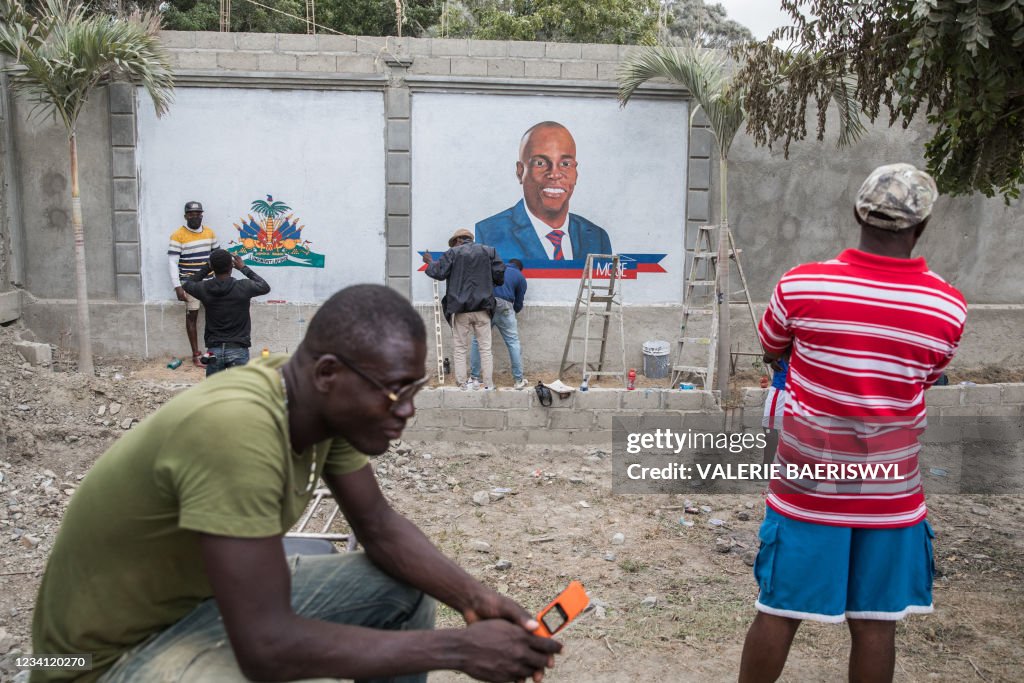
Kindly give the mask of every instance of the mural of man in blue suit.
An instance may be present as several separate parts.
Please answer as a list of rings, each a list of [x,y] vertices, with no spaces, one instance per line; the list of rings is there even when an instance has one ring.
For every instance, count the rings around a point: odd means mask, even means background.
[[[494,247],[504,261],[514,258],[524,260],[581,260],[591,253],[613,254],[607,232],[587,219],[569,212],[569,202],[578,178],[575,141],[566,127],[550,120],[533,125],[524,135],[520,144],[519,160],[516,164],[516,175],[523,188],[523,198],[515,206],[476,223],[476,242]]]

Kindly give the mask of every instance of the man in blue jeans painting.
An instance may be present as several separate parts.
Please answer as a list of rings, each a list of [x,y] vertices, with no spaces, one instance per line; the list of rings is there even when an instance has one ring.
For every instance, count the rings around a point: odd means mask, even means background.
[[[497,328],[508,349],[515,389],[522,389],[528,386],[522,370],[521,352],[516,315],[522,310],[527,287],[527,280],[522,273],[523,265],[519,259],[509,259],[506,264],[505,279],[503,284],[494,288],[496,307],[491,326]],[[471,380],[478,385],[481,371],[481,362],[476,339],[473,338],[471,349]]]
[[[357,285],[338,292],[319,307],[294,355],[275,354],[213,377],[180,394],[119,439],[96,463],[81,483],[63,519],[40,588],[33,621],[33,651],[54,654],[90,653],[92,669],[33,669],[31,682],[122,683],[229,683],[339,679],[399,683],[425,683],[428,671],[454,669],[485,681],[540,680],[562,644],[530,633],[539,625],[520,605],[479,582],[445,556],[382,495],[367,456],[382,454],[415,415],[414,397],[425,384],[426,334],[422,318],[402,295],[380,285]],[[281,537],[301,516],[322,476],[366,552],[286,557]],[[435,600],[449,605],[467,625],[433,630]]]

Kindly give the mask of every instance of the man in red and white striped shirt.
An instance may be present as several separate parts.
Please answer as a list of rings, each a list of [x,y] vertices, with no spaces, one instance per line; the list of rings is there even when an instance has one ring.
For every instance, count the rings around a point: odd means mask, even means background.
[[[935,382],[953,356],[965,327],[966,305],[962,295],[911,254],[929,219],[937,191],[932,177],[908,164],[891,164],[874,170],[858,191],[854,213],[862,231],[858,248],[845,250],[832,260],[795,267],[780,279],[758,329],[767,362],[791,352],[782,437],[776,462],[787,472],[799,472],[771,482],[755,572],[761,589],[756,605],[758,613],[748,633],[741,662],[740,681],[775,681],[781,673],[801,619],[848,623],[851,633],[850,680],[891,681],[895,659],[895,623],[908,614],[931,612],[932,546],[918,463],[918,435],[925,425],[924,391]]]

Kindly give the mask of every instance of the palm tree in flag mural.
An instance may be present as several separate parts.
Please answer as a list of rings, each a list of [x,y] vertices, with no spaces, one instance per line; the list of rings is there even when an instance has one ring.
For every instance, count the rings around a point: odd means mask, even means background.
[[[272,195],[267,194],[265,200],[256,200],[252,202],[250,210],[264,217],[263,233],[265,246],[271,248],[275,242],[275,231],[277,227],[277,219],[285,212],[292,209],[281,201],[274,201]]]
[[[718,243],[716,263],[725,263],[729,253],[728,192],[728,161],[731,144],[745,121],[744,89],[734,83],[724,53],[692,44],[682,47],[648,46],[635,49],[626,56],[617,74],[619,83],[618,100],[624,108],[641,85],[654,78],[664,78],[686,88],[695,104],[690,115],[690,125],[698,112],[703,111],[717,143],[720,193]],[[851,76],[837,71],[834,75],[833,90],[826,96],[838,105],[840,126],[838,146],[846,146],[856,141],[865,131],[859,117],[859,107],[853,96],[855,90]],[[721,305],[719,317],[717,379],[722,401],[727,400],[730,364],[729,305]],[[720,300],[727,300],[730,292],[729,268],[716,268],[719,278]],[[791,56],[790,69],[784,69],[777,76],[782,83],[810,56],[795,54]]]
[[[67,132],[70,163],[71,221],[74,249],[79,373],[90,375],[94,372],[92,353],[85,254],[85,239],[79,183],[77,121],[97,86],[120,80],[141,86],[150,97],[158,117],[166,113],[172,100],[174,83],[169,57],[157,37],[161,16],[155,12],[135,12],[127,16],[114,16],[102,13],[88,13],[85,5],[67,0],[47,0],[41,3],[31,3],[31,12],[18,0],[0,0],[0,53],[9,56],[16,63],[9,69],[11,89],[36,103],[32,114],[49,114],[62,122]]]

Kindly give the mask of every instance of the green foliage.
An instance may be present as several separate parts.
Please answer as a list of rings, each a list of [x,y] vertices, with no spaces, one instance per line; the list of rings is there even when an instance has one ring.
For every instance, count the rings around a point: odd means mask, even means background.
[[[77,119],[96,85],[111,80],[126,80],[143,86],[151,98],[158,115],[167,111],[173,93],[173,78],[167,53],[156,37],[160,24],[160,16],[152,13],[135,13],[127,17],[116,17],[105,14],[87,14],[85,8],[68,0],[48,0],[31,12],[17,0],[0,0],[0,52],[10,55],[23,69],[14,70],[11,77],[12,89],[28,96],[36,102],[38,111],[52,113],[61,119],[71,136],[74,132]]]
[[[657,36],[658,0],[462,0],[448,2],[437,24],[429,30],[430,35],[457,38],[592,43],[637,44],[655,44]]]
[[[344,34],[374,36],[398,35],[394,0],[317,0],[315,19],[317,24]],[[232,0],[231,30],[238,32],[255,32],[306,33],[304,0],[257,0],[260,4],[271,8],[261,7],[245,0]],[[164,27],[171,30],[219,30],[219,0],[169,0],[169,6],[164,13]],[[403,36],[421,36],[427,27],[437,22],[441,10],[442,0],[404,0]],[[149,5],[159,5],[158,0],[148,0]]]
[[[828,96],[844,76],[850,95],[873,121],[885,106],[891,126],[899,120],[905,127],[921,113],[937,130],[924,149],[928,167],[942,192],[957,195],[979,191],[988,196],[1002,194],[1006,200],[1019,197],[1024,175],[1024,0],[783,0],[782,5],[791,15],[793,26],[776,31],[768,40],[746,50],[746,64],[737,77],[747,90],[748,131],[759,145],[782,140],[787,155],[791,141],[806,137],[805,117],[808,101],[814,99],[818,108],[817,138],[823,136]],[[782,50],[771,43],[789,41],[793,50]]]
[[[242,0],[236,0],[232,2],[231,17],[231,31],[261,33],[262,32],[306,33],[305,6],[303,0],[258,0],[262,4],[301,18],[296,19]],[[169,30],[194,31],[219,31],[219,0],[171,0],[164,13],[164,27]],[[317,19],[320,24],[319,12]]]
[[[682,48],[673,48],[661,46],[640,48],[629,53],[619,69],[619,100],[624,107],[641,85],[651,79],[661,77],[685,87],[706,115],[718,143],[721,159],[727,160],[730,146],[744,119],[743,91],[735,88],[731,80],[726,74],[726,65],[723,57],[717,52],[690,46]]]
[[[403,0],[402,35],[458,38],[653,45],[657,42],[659,0],[447,0]],[[316,24],[347,35],[390,36],[398,34],[394,0],[316,0]],[[263,8],[247,0],[232,0],[231,30],[239,32],[305,33],[305,0],[256,0]],[[219,29],[219,0],[123,0],[129,4],[155,9],[163,4],[164,29],[188,31],[198,30],[215,31]],[[110,12],[115,0],[94,0],[89,6],[93,12]]]
[[[665,5],[670,20],[667,24],[667,35],[663,37],[663,43],[678,46],[695,43],[703,47],[716,48],[724,48],[755,40],[752,32],[739,22],[729,19],[723,6],[717,3],[707,4],[702,0],[666,0]]]

